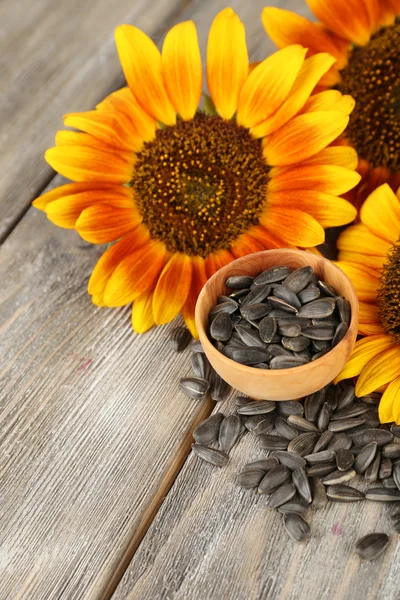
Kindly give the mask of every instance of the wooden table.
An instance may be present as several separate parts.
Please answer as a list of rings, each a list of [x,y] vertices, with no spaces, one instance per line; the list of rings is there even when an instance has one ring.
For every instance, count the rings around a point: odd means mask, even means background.
[[[0,440],[0,600],[101,599],[188,599],[192,600],[279,599],[400,599],[397,536],[393,536],[389,552],[372,564],[361,564],[353,551],[356,538],[375,529],[390,532],[387,508],[373,503],[354,506],[338,504],[313,515],[311,542],[298,546],[286,537],[278,513],[265,509],[265,500],[234,486],[236,470],[258,452],[251,436],[244,437],[233,452],[228,468],[218,470],[190,455],[191,431],[214,407],[210,402],[191,401],[178,390],[178,378],[190,372],[188,351],[176,355],[167,345],[173,323],[140,337],[131,332],[129,309],[95,309],[86,292],[87,279],[103,249],[83,242],[74,232],[58,229],[29,204],[39,193],[62,182],[43,161],[43,151],[51,144],[65,112],[86,110],[123,83],[113,39],[113,28],[124,21],[141,27],[160,44],[168,28],[177,21],[195,19],[203,52],[212,17],[228,3],[244,20],[252,59],[261,59],[273,49],[261,26],[260,14],[266,0],[224,2],[219,0],[120,0],[4,1],[0,6],[1,105],[0,208],[1,261],[0,382],[1,435]],[[307,14],[306,6],[299,0],[269,2]],[[228,402],[221,409],[230,412]]]

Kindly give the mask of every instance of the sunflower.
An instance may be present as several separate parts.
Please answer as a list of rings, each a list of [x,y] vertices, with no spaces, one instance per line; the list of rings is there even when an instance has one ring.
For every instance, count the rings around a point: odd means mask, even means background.
[[[336,381],[350,377],[359,376],[356,385],[356,396],[363,396],[386,386],[379,407],[379,415],[381,422],[400,422],[400,190],[395,194],[387,184],[383,184],[368,196],[360,211],[360,222],[346,229],[338,238],[339,258],[338,265],[352,280],[360,301],[359,332],[363,336],[356,344],[350,359]]]
[[[115,307],[133,303],[132,322],[135,332],[144,332],[155,324],[169,323],[180,311],[195,336],[194,307],[202,286],[214,272],[237,257],[264,249],[286,246],[311,247],[324,242],[324,227],[346,224],[355,219],[355,208],[339,196],[355,186],[361,177],[355,172],[358,157],[352,148],[330,146],[347,126],[354,99],[338,93],[333,99],[329,91],[310,98],[310,93],[336,60],[325,52],[306,59],[306,50],[299,44],[280,50],[250,70],[244,26],[230,7],[217,15],[209,32],[206,69],[209,97],[205,108],[199,109],[202,93],[202,65],[195,25],[190,21],[175,25],[166,36],[161,53],[145,34],[130,24],[117,27],[115,37],[121,64],[129,87],[111,94],[92,111],[68,114],[64,124],[80,131],[58,131],[55,147],[46,151],[45,159],[60,174],[74,181],[42,196],[33,203],[58,226],[75,229],[86,241],[98,244],[114,242],[101,257],[91,275],[88,288],[95,305]]]
[[[362,182],[348,197],[359,207],[368,195],[382,183],[388,182],[395,191],[400,184],[400,23],[396,18],[400,13],[400,0],[307,0],[308,5],[320,22],[312,23],[305,18],[289,11],[272,7],[265,8],[262,17],[266,32],[281,49],[291,44],[302,44],[309,49],[308,57],[318,52],[328,52],[338,60],[320,82],[324,86],[349,94],[357,101],[345,134],[345,140],[357,150],[359,158],[358,170],[362,177]]]

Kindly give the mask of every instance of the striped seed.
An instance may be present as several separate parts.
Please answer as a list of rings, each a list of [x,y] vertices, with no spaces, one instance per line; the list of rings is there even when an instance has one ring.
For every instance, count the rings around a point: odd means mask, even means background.
[[[284,450],[288,447],[289,441],[285,438],[281,436],[272,435],[268,434],[261,434],[258,438],[260,442],[260,448],[267,450]]]
[[[315,421],[320,410],[324,402],[325,394],[325,389],[322,389],[306,397],[304,401],[304,410],[305,416],[308,421]]]
[[[356,552],[362,560],[366,561],[370,561],[375,559],[382,554],[389,544],[389,537],[384,533],[371,533],[364,536],[357,541],[355,548]]]
[[[287,349],[297,353],[301,352],[307,349],[310,344],[310,339],[304,336],[298,335],[300,336],[293,337],[283,336],[281,342],[283,346]]]
[[[339,297],[336,302],[337,307],[341,321],[345,323],[349,326],[350,325],[351,315],[351,307],[349,301],[346,299]]]
[[[231,388],[228,383],[223,380],[216,372],[214,369],[211,369],[210,380],[210,394],[212,399],[216,402],[222,401],[226,399],[230,392]]]
[[[170,339],[170,343],[172,347],[175,352],[181,352],[187,348],[192,339],[192,336],[189,330],[185,327],[176,327],[171,333]]]
[[[220,467],[225,466],[229,459],[228,455],[221,451],[195,443],[196,444],[192,444],[192,449],[195,454],[201,459],[215,466]]]
[[[269,498],[267,504],[267,508],[277,508],[293,499],[296,493],[296,489],[292,483],[288,483],[283,485],[273,492]]]
[[[210,386],[209,382],[204,379],[196,377],[188,377],[186,378],[181,378],[179,383],[182,390],[185,394],[194,399],[203,399],[206,395],[208,391]]]
[[[254,287],[250,291],[241,301],[241,309],[253,304],[260,303],[268,297],[271,291],[271,287],[268,285],[259,285]],[[270,311],[270,306],[266,304],[264,306],[267,312],[263,313],[266,314]]]
[[[283,465],[287,467],[292,471],[300,467],[305,467],[306,463],[305,459],[299,455],[293,452],[289,451],[279,450],[281,451],[274,451],[271,455],[275,458]]]
[[[388,502],[396,502],[400,501],[400,491],[397,489],[388,489],[384,487],[377,487],[368,489],[365,495],[366,499],[371,501]]]
[[[196,352],[191,355],[191,361],[192,369],[196,376],[207,380],[208,378],[210,368],[210,364],[207,358],[204,353]]]
[[[301,357],[289,356],[276,356],[271,359],[269,364],[271,369],[285,369],[292,368],[306,364],[309,362],[307,359]]]
[[[278,488],[284,484],[290,481],[291,477],[291,472],[286,466],[282,465],[278,465],[269,471],[263,478],[260,482],[258,488],[258,494],[267,494],[271,493]]]
[[[227,454],[228,454],[238,439],[242,429],[241,420],[236,414],[232,414],[224,418],[224,419],[221,423],[219,431],[219,445],[221,450]]]
[[[262,400],[258,401],[252,401],[245,405],[237,409],[238,414],[245,415],[260,415],[269,413],[275,410],[276,404],[275,402],[267,400]]]
[[[278,434],[279,435],[286,438],[289,440],[291,440],[298,436],[298,431],[292,428],[285,420],[280,417],[277,417],[275,421],[275,429]]]
[[[290,513],[305,514],[309,509],[309,505],[301,499],[295,497],[290,501],[278,507],[278,511],[283,514]]]
[[[317,433],[309,432],[298,435],[295,439],[291,440],[287,448],[288,451],[293,452],[303,457],[311,453],[318,439],[319,435]]]
[[[265,362],[269,360],[272,355],[267,351],[257,347],[248,347],[246,348],[233,348],[230,354],[231,354],[230,358],[234,361],[242,364],[250,366],[261,362]]]
[[[393,459],[400,458],[400,444],[398,443],[389,443],[383,447],[382,451],[383,457]]]
[[[281,417],[286,418],[292,414],[296,414],[302,416],[304,411],[302,403],[298,401],[291,400],[287,401],[282,401],[277,404],[277,412]]]
[[[327,496],[329,500],[340,502],[354,502],[362,500],[365,498],[365,495],[360,491],[350,486],[342,484],[338,485],[331,485],[327,487]]]
[[[311,506],[312,510],[318,510],[325,507],[328,501],[325,487],[321,481],[318,477],[311,477],[310,482],[312,499]]]
[[[269,296],[267,300],[270,305],[274,308],[276,308],[291,314],[297,314],[297,308],[296,308],[284,300],[281,299],[275,296]]]
[[[320,297],[320,292],[319,288],[311,284],[310,283],[307,287],[300,291],[297,295],[301,303],[301,304],[305,304],[314,300],[315,300]]]
[[[391,476],[393,467],[392,462],[390,459],[383,456],[381,462],[378,475],[379,479],[383,480],[384,479]]]
[[[327,448],[328,444],[333,440],[334,436],[333,432],[329,431],[330,430],[325,430],[321,435],[317,443],[316,444],[314,449],[314,453],[317,453]]]
[[[293,483],[296,488],[299,495],[303,498],[306,503],[311,503],[312,499],[310,484],[308,477],[304,468],[300,467],[293,471],[292,475],[292,479]]]
[[[280,298],[293,307],[297,309],[301,309],[301,304],[296,294],[286,286],[282,285],[275,285],[273,292],[274,297]]]
[[[303,417],[296,415],[290,415],[287,420],[291,426],[299,431],[304,432],[318,432],[317,428],[314,424]]]
[[[221,312],[216,315],[212,322],[210,326],[210,334],[213,339],[219,341],[227,341],[231,337],[233,329],[231,320],[229,314],[225,312]]]
[[[263,470],[265,474],[273,468],[279,465],[277,458],[272,456],[264,459],[260,459],[246,464],[243,469],[242,472],[246,470],[255,469],[259,469]]]
[[[217,440],[221,424],[225,416],[219,412],[212,415],[203,421],[195,428],[193,432],[193,436],[196,442],[200,444],[205,446]]]
[[[292,540],[299,542],[303,542],[309,539],[310,535],[310,526],[301,515],[295,512],[288,512],[284,514],[284,524],[286,531]]]
[[[297,269],[291,272],[284,280],[283,284],[296,294],[305,288],[311,280],[313,275],[313,270],[310,266],[306,266]]]
[[[324,485],[332,485],[343,484],[349,481],[355,477],[357,473],[354,469],[350,469],[344,472],[337,470],[323,477],[321,480]]]
[[[313,465],[306,470],[309,477],[322,477],[328,475],[336,470],[336,465],[335,461],[330,463],[321,463]]]
[[[375,457],[373,461],[367,469],[364,474],[364,478],[367,483],[371,484],[376,482],[378,478],[379,471],[381,460],[381,452],[378,450]]]
[[[277,267],[272,267],[262,272],[259,276],[254,279],[254,284],[261,285],[266,283],[270,284],[284,280],[290,273],[290,269],[285,266],[275,266]]]
[[[338,471],[346,471],[352,467],[354,463],[354,455],[352,451],[347,449],[339,449],[336,453],[336,463]]]
[[[313,319],[317,319],[324,318],[330,316],[334,312],[336,304],[335,300],[332,298],[319,298],[302,306],[298,312],[298,317],[304,317]]]
[[[238,474],[237,479],[237,484],[241,487],[247,489],[251,489],[257,487],[266,474],[262,469],[252,468],[254,469],[247,469]]]
[[[311,465],[329,462],[329,463],[335,460],[336,454],[333,450],[325,450],[320,452],[309,454],[304,457],[307,462]]]
[[[262,341],[266,343],[270,343],[274,337],[277,331],[277,323],[275,319],[271,317],[266,316],[260,321],[259,326],[259,335]]]

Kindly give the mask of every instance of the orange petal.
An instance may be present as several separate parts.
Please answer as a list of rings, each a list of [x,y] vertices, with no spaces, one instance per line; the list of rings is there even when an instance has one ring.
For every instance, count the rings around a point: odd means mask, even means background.
[[[379,288],[379,274],[374,273],[373,271],[355,263],[350,263],[342,261],[337,261],[337,266],[343,270],[352,282],[359,298],[359,300],[367,302],[376,302],[377,293]]]
[[[122,306],[134,301],[144,293],[153,290],[160,273],[167,261],[168,257],[164,244],[158,241],[151,240],[136,250],[120,262],[111,275],[104,290],[104,301],[107,306],[113,307]]]
[[[268,57],[251,72],[243,86],[239,97],[237,115],[237,123],[247,128],[251,128],[266,120],[279,108],[287,98],[304,62],[306,51],[302,46],[296,45],[281,50]]]
[[[82,238],[91,243],[100,244],[111,242],[116,240],[122,237],[141,223],[142,218],[133,205],[128,208],[120,208],[106,204],[99,203],[91,206],[83,210],[76,222],[75,228]]]
[[[349,118],[341,112],[332,110],[309,113],[298,116],[278,130],[268,138],[264,138],[264,155],[269,165],[274,166],[282,166],[296,163],[306,159],[320,151],[327,146],[341,134],[347,126]]]
[[[215,253],[209,255],[206,259],[206,272],[209,279],[217,270],[228,264],[234,260],[234,257],[232,253],[226,250],[222,250]]]
[[[225,8],[215,18],[210,29],[208,38],[206,67],[208,88],[212,99],[219,114],[226,119],[230,119],[237,110],[238,99],[241,88],[248,74],[249,64],[244,26],[239,18],[231,8]]]
[[[378,308],[376,304],[368,304],[364,302],[359,302],[359,333],[363,335],[372,335],[385,334],[385,331],[380,322],[379,312]]]
[[[41,210],[45,210],[46,206],[53,201],[58,200],[64,197],[87,192],[96,191],[101,194],[103,190],[114,190],[118,189],[113,184],[89,182],[91,183],[83,182],[85,183],[71,183],[52,189],[36,199],[32,203],[34,207]]]
[[[360,374],[363,369],[372,358],[386,349],[393,347],[393,342],[389,336],[385,335],[375,335],[360,339],[355,345],[350,358],[339,375],[338,375],[334,382],[337,383],[341,380],[354,377]]]
[[[162,48],[162,71],[164,84],[170,99],[176,110],[184,120],[192,119],[200,101],[202,90],[202,63],[195,24],[191,20],[174,26],[167,34]]]
[[[269,135],[286,123],[303,108],[311,93],[321,78],[329,69],[335,61],[333,57],[325,53],[320,53],[305,60],[295,81],[288,97],[275,113],[274,113],[265,121],[251,129],[252,135],[257,138]]]
[[[192,335],[196,338],[198,337],[197,329],[195,323],[195,308],[198,297],[202,288],[208,279],[206,269],[206,260],[199,256],[192,256],[192,266],[193,270],[191,287],[185,303],[182,308],[181,312],[186,324]]]
[[[131,181],[134,161],[134,154],[123,152],[116,153],[82,146],[61,146],[48,149],[45,154],[45,159],[52,168],[65,177],[79,182],[90,181],[101,181],[117,183],[127,183]]]
[[[307,0],[308,5],[317,18],[336,34],[353,42],[361,46],[367,44],[370,38],[371,32],[371,26],[368,13],[366,9],[364,1],[356,0],[336,0],[332,3],[325,0]]]
[[[148,229],[143,225],[139,225],[135,230],[129,233],[116,243],[106,250],[97,263],[93,271],[88,284],[88,292],[92,295],[102,293],[111,275],[121,261],[149,242],[150,237]]]
[[[377,236],[393,244],[398,241],[400,232],[400,204],[399,200],[388,184],[384,184],[373,191],[365,201],[360,211],[360,218],[362,223],[373,233]]]
[[[134,203],[131,189],[121,186],[117,188],[98,190],[91,189],[87,191],[63,197],[48,203],[45,209],[48,219],[55,224],[61,227],[68,228],[74,228],[77,220],[85,209],[95,205],[105,204],[116,209],[122,209],[129,210],[134,215],[135,223],[139,224],[142,219],[137,210]]]
[[[247,235],[254,238],[258,241],[263,245],[265,249],[270,249],[281,248],[287,246],[287,242],[285,242],[262,226],[258,225],[252,227],[248,230]]]
[[[152,308],[152,304],[153,292],[146,292],[134,300],[132,311],[132,327],[137,334],[143,334],[156,324],[155,323]]]
[[[325,238],[324,229],[312,216],[297,209],[278,209],[278,207],[268,207],[260,219],[261,224],[272,232],[278,232],[280,237],[286,242],[295,246],[310,247],[318,245],[324,242]]]
[[[115,39],[122,68],[128,84],[133,94],[140,105],[146,112],[165,125],[174,125],[176,121],[175,109],[169,99],[163,83],[161,55],[153,41],[147,35],[137,28],[131,25],[121,25],[115,29]]]
[[[361,372],[356,385],[356,395],[361,396],[366,395],[376,390],[383,385],[389,383],[394,379],[400,376],[400,347],[396,346],[382,351],[374,356],[367,364]]]
[[[235,258],[239,258],[246,255],[264,250],[265,250],[265,246],[258,239],[248,236],[247,233],[241,235],[234,243],[231,248],[231,251]]]
[[[322,165],[316,166],[297,167],[287,169],[283,172],[279,173],[279,169],[272,170],[270,174],[271,178],[268,188],[269,192],[277,192],[293,190],[313,190],[322,191],[328,194],[340,195],[348,191],[360,182],[361,176],[354,171],[341,166],[329,165]]]
[[[174,253],[165,266],[159,278],[154,292],[153,303],[153,310],[155,321],[157,325],[163,324],[171,321],[179,312],[186,301],[190,289],[192,277],[192,264],[191,257],[182,253]]]

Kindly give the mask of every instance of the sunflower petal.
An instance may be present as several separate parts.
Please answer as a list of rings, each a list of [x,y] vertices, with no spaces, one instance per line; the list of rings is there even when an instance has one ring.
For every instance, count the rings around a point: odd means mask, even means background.
[[[174,125],[176,121],[175,109],[169,99],[163,83],[161,55],[155,44],[147,35],[137,28],[131,25],[120,25],[115,32],[115,40],[122,68],[129,87],[139,104],[147,113],[166,125]]]
[[[376,335],[363,338],[356,342],[352,353],[348,361],[341,372],[336,378],[334,382],[337,383],[342,380],[354,377],[360,374],[369,361],[372,360],[374,356],[392,347],[394,343],[390,337],[386,335]]]
[[[249,64],[244,26],[239,18],[231,8],[225,8],[215,18],[210,29],[208,38],[206,67],[208,88],[214,104],[219,114],[225,119],[229,119],[236,113],[240,90],[248,75]]]
[[[304,113],[311,113],[321,111],[337,110],[348,116],[353,110],[355,105],[355,101],[353,97],[349,95],[343,95],[337,90],[331,89],[313,95],[308,99],[301,112]]]
[[[221,250],[217,252],[210,255],[206,258],[206,272],[209,279],[217,270],[228,264],[233,261],[235,257],[227,250]]]
[[[102,192],[106,190],[112,191],[121,189],[115,187],[113,184],[88,182],[82,183],[70,183],[53,189],[36,198],[32,203],[34,207],[40,210],[45,210],[48,204],[55,201],[68,196],[73,196],[77,194],[95,192],[101,196]]]
[[[239,97],[237,115],[237,123],[247,128],[251,128],[266,120],[280,107],[287,98],[305,60],[306,49],[299,45],[295,45],[278,51],[263,61],[251,72],[243,86]]]
[[[305,187],[303,190],[292,190],[284,192],[275,192],[270,194],[269,199],[269,205],[289,209],[294,207],[314,217],[324,228],[341,226],[351,222],[355,219],[357,212],[354,206],[348,201],[331,194]]]
[[[356,396],[363,396],[372,392],[396,378],[400,376],[400,347],[396,346],[382,351],[374,356],[366,365],[360,373],[356,386]]]
[[[136,227],[141,223],[142,218],[138,211],[134,209],[134,205],[122,208],[103,203],[99,203],[88,207],[82,211],[75,224],[75,228],[82,238],[89,242],[96,244],[108,243],[117,240]]]
[[[329,194],[340,195],[348,191],[354,187],[359,183],[361,176],[356,172],[341,166],[329,165],[320,165],[318,166],[304,166],[287,169],[282,172],[278,169],[274,169],[270,174],[269,191],[274,192],[297,190],[306,189],[320,191]],[[353,214],[353,218],[357,215]]]
[[[195,308],[198,297],[202,288],[208,279],[206,271],[206,260],[199,256],[192,256],[192,266],[193,270],[191,287],[185,303],[181,310],[182,315],[188,328],[193,336],[197,339],[198,335],[195,320]]]
[[[338,261],[336,264],[349,278],[352,282],[359,298],[359,300],[369,302],[375,302],[379,288],[379,275],[370,269],[368,269],[360,265],[355,264],[342,261]]]
[[[310,215],[297,209],[288,209],[268,206],[264,214],[260,216],[260,221],[263,226],[272,231],[278,231],[281,238],[287,243],[295,246],[310,247],[318,245],[324,242],[325,238],[324,228]]]
[[[247,235],[258,240],[262,244],[265,249],[270,249],[281,248],[287,246],[287,242],[285,242],[277,237],[275,233],[274,234],[269,231],[264,227],[260,225],[257,225],[252,227],[247,231]]]
[[[169,322],[176,317],[179,312],[186,301],[190,288],[192,277],[192,266],[191,257],[182,253],[174,253],[165,266],[159,278],[154,292],[153,303],[153,310],[155,321],[157,325],[163,324]]]
[[[335,2],[328,2],[325,0],[307,0],[308,5],[317,18],[336,34],[353,42],[361,46],[367,44],[370,38],[371,32],[371,26],[369,20],[369,16],[364,3],[359,0],[335,0]]]
[[[360,218],[362,223],[373,233],[377,236],[393,244],[399,239],[400,229],[400,204],[399,200],[391,189],[388,184],[383,184],[371,193],[362,206],[360,212]]]
[[[348,169],[355,170],[358,163],[358,158],[357,153],[354,148],[347,146],[331,146],[321,150],[321,151],[306,160],[302,164],[303,166],[322,165],[330,164],[345,167]]]
[[[340,260],[347,262],[352,262],[363,265],[371,269],[380,271],[383,267],[388,258],[381,256],[366,255],[355,252],[349,251],[340,251]]]
[[[143,334],[156,324],[155,323],[152,308],[152,304],[153,292],[146,292],[141,295],[134,301],[132,309],[132,327],[137,334]]]
[[[74,131],[65,130],[61,130],[56,133],[55,140],[55,144],[57,147],[62,146],[87,146],[91,148],[98,149],[108,152],[115,152],[115,148],[95,137],[86,133]]]
[[[235,258],[239,258],[246,255],[264,250],[265,250],[265,247],[258,239],[248,236],[247,233],[239,236],[232,246],[231,251]]]
[[[134,154],[123,152],[107,152],[103,150],[80,146],[61,146],[48,149],[45,153],[45,159],[52,168],[65,177],[80,182],[91,181],[93,182],[128,183],[132,176],[132,170],[134,162]]]
[[[385,331],[382,325],[381,325],[378,308],[376,304],[368,304],[363,302],[359,302],[359,325],[358,330],[361,335],[385,335]]]
[[[269,165],[276,166],[283,166],[300,162],[319,152],[337,138],[346,128],[349,118],[341,112],[332,110],[304,114],[296,117],[269,137],[264,139],[264,155]]]
[[[400,421],[400,376],[389,384],[381,398],[378,409],[379,419],[381,423],[390,423],[394,421],[398,424]]]
[[[362,223],[357,223],[342,232],[338,239],[337,246],[339,250],[339,260],[344,260],[341,256],[341,252],[356,252],[362,254],[377,256],[385,258],[392,244],[375,235]]]
[[[200,100],[202,91],[202,63],[195,24],[191,20],[174,26],[167,34],[164,41],[162,52],[162,71],[165,88],[173,105],[182,118],[186,120],[193,118]]]
[[[122,113],[126,119],[130,121],[133,129],[140,138],[145,141],[149,141],[154,138],[156,129],[156,120],[139,105],[128,86],[112,93],[108,96],[96,106],[97,111],[112,112]]]

